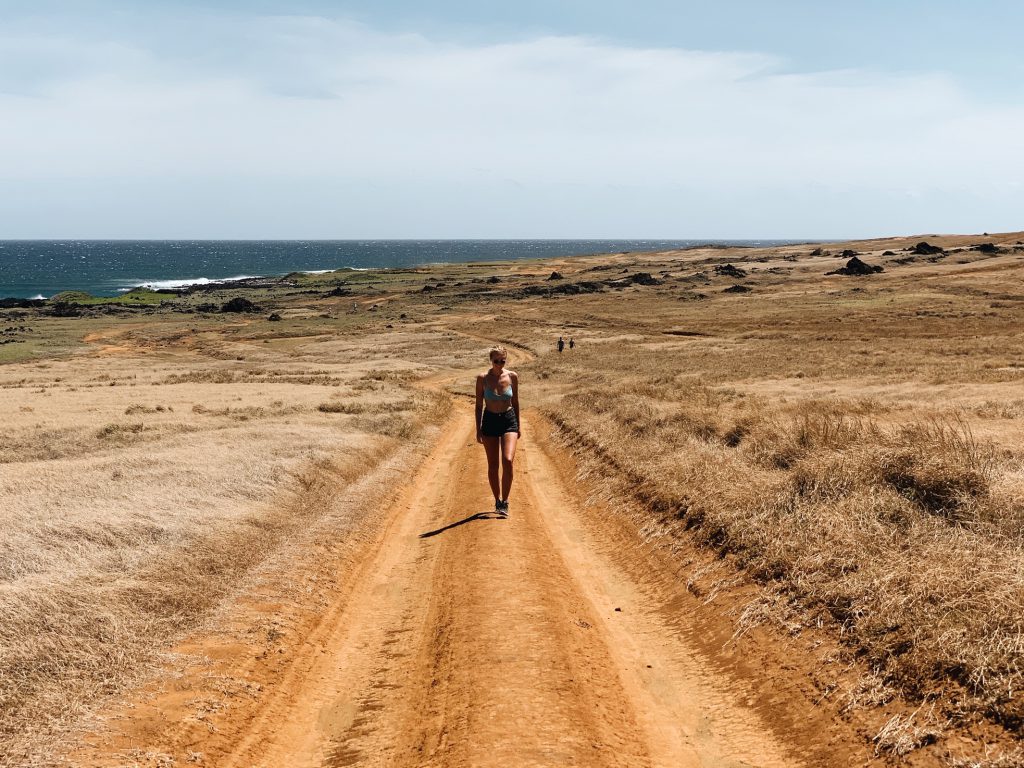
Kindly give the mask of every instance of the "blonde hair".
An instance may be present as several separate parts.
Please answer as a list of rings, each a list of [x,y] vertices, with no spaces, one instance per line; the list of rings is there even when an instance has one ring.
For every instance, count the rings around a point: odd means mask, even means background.
[[[488,359],[493,360],[496,354],[504,356],[507,356],[507,351],[504,347],[496,346],[491,348],[488,354]]]

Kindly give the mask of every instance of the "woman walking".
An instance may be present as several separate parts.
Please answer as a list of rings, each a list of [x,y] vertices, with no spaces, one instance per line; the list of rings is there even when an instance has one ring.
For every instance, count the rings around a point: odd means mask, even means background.
[[[488,478],[495,501],[495,512],[506,517],[509,512],[508,500],[513,478],[513,463],[518,439],[521,437],[518,376],[515,372],[506,369],[507,353],[503,346],[490,349],[489,356],[491,366],[489,370],[477,376],[475,413],[477,429],[477,441],[485,446],[488,464]],[[499,465],[501,473],[499,482]]]

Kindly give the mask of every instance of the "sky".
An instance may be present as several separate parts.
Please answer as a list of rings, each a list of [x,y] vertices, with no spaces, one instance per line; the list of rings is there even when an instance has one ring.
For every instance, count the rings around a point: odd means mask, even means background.
[[[806,0],[653,1],[552,0],[395,2],[126,0],[0,1],[0,238],[830,238],[1024,229],[1024,61],[1017,36],[1024,25],[1024,4],[1009,1],[863,0],[840,4]]]

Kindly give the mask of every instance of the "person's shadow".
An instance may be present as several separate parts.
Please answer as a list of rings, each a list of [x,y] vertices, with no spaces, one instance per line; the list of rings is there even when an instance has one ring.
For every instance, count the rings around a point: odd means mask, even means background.
[[[476,513],[458,521],[449,524],[437,529],[419,534],[419,539],[427,538],[435,536],[452,529],[477,520],[504,520],[508,518],[493,511],[485,511]]]

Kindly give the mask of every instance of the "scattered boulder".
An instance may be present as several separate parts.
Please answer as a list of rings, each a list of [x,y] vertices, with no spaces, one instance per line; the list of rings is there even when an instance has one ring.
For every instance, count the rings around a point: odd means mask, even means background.
[[[747,277],[747,271],[728,263],[723,265],[717,265],[713,268],[716,274],[733,278],[742,278]]]
[[[914,246],[911,250],[911,252],[919,255],[932,255],[945,253],[942,247],[930,244],[926,241],[921,241]]]
[[[850,249],[844,249],[838,258],[853,258],[859,255],[857,251]]]
[[[496,284],[501,282],[499,277],[492,275],[492,276],[487,277],[486,282],[490,284]]]
[[[885,250],[882,255],[885,256],[896,256],[895,252],[894,252],[890,250]]]
[[[727,288],[722,292],[727,293],[745,293],[753,291],[750,287],[744,285],[737,284]]]
[[[833,275],[864,276],[882,272],[884,271],[882,267],[877,265],[869,265],[855,256],[848,261],[845,267],[826,273],[827,275]]]
[[[813,257],[828,255],[820,246],[811,251],[809,255]]]
[[[216,304],[210,303],[203,303],[196,306],[196,311],[203,313],[209,313],[218,312],[220,308]]]
[[[553,271],[547,279],[550,280],[559,280],[564,279],[562,274],[557,271]]]
[[[282,320],[282,316],[277,313],[271,313],[267,319],[273,322],[278,322]]]
[[[249,300],[243,297],[235,297],[226,302],[220,307],[220,311],[226,313],[254,313],[260,311],[259,307]]]
[[[999,249],[995,244],[991,243],[982,243],[974,247],[974,250],[978,251],[982,253],[993,254],[999,252]]]
[[[436,290],[435,286],[433,286],[429,284],[425,284],[421,289],[421,292],[425,292],[423,293],[430,292]]]
[[[353,292],[349,289],[344,287],[339,286],[330,291],[325,294],[325,296],[330,297],[346,296],[351,294]]]

